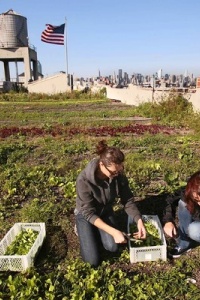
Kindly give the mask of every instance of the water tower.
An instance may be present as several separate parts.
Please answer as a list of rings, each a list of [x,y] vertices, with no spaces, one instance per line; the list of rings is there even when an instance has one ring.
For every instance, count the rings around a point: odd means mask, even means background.
[[[29,45],[28,36],[27,23],[27,19],[10,9],[10,10],[4,13],[0,14],[0,61],[2,61],[4,65],[4,72],[6,81],[11,81],[9,63],[14,61],[16,65],[16,80],[18,83],[18,73],[17,62],[24,62],[24,86],[28,87],[28,82],[34,80],[38,80],[38,72],[37,53],[34,47]]]

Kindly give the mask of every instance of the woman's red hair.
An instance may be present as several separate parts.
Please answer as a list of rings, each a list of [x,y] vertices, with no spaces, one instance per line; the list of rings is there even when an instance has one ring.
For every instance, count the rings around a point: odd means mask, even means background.
[[[191,214],[194,214],[198,204],[197,203],[195,198],[194,197],[194,193],[197,193],[195,194],[200,195],[200,171],[198,171],[192,175],[188,181],[185,191],[185,200],[187,207]]]

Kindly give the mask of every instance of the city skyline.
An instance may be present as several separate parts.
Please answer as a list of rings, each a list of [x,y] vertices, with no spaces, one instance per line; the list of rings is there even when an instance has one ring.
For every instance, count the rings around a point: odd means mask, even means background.
[[[196,82],[198,79],[191,74],[186,71],[182,74],[177,75],[173,74],[163,74],[162,69],[160,69],[152,75],[152,74],[145,75],[140,73],[136,73],[131,75],[119,68],[117,75],[115,72],[113,75],[101,76],[100,71],[99,72],[99,76],[95,78],[80,78],[79,80],[88,82],[92,82],[97,81],[102,82],[107,85],[114,87],[122,88],[128,86],[128,84],[139,85],[145,87],[149,87],[153,88],[160,87],[164,88],[167,87],[172,87],[183,88],[192,87],[192,88],[196,87]]]
[[[79,0],[68,2],[62,0],[58,3],[49,4],[48,0],[31,2],[22,0],[8,0],[1,1],[0,14],[10,9],[27,18],[29,43],[36,47],[38,59],[42,66],[42,72],[44,76],[51,75],[57,72],[66,70],[65,46],[46,44],[41,41],[41,34],[47,23],[54,25],[61,25],[67,18],[67,45],[69,73],[77,77],[98,77],[98,69],[103,76],[117,72],[120,67],[131,75],[132,73],[153,74],[162,68],[163,73],[179,75],[187,71],[196,77],[200,76],[200,41],[198,37],[198,30],[200,23],[198,12],[200,8],[200,1],[194,0],[189,1],[184,0],[180,3],[170,0],[162,4],[157,0],[148,0],[142,5],[138,2],[130,0],[119,2],[113,0],[100,2],[96,0],[92,2],[88,0],[84,1]],[[0,80],[3,76],[3,68],[1,62]],[[23,71],[23,66],[19,64],[19,73]]]
[[[130,74],[126,72],[127,71],[120,68],[119,68],[116,73],[115,70],[113,74],[101,75],[101,73],[99,69],[98,72],[98,76],[92,76],[95,77],[103,77],[116,76],[123,77],[123,74],[128,74],[129,77],[136,75],[142,75],[144,77],[153,77],[158,76],[156,77],[160,78],[168,76],[174,76],[178,77],[180,76],[187,77],[196,78],[193,73],[188,72],[188,70],[186,70],[182,73],[166,73],[161,69],[160,69],[156,71],[151,74],[142,73],[138,72],[134,72],[130,73]]]

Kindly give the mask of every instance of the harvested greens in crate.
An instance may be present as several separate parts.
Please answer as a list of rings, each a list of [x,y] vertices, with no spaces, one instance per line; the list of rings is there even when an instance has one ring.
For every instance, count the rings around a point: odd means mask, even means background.
[[[13,227],[9,230],[0,243],[0,271],[24,271],[32,266],[34,262],[35,257],[42,245],[46,235],[45,223],[15,223]]]
[[[141,239],[129,240],[130,259],[131,263],[150,261],[162,260],[166,261],[167,257],[167,251],[166,242],[163,230],[159,219],[157,215],[143,215],[142,217],[147,233],[147,237],[145,240]],[[128,223],[128,232],[131,236],[138,231],[137,227],[134,221],[129,218]]]

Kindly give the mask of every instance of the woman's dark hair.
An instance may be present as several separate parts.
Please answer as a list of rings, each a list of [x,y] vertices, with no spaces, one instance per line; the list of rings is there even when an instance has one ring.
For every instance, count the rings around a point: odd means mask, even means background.
[[[193,194],[196,193],[199,195],[200,195],[200,171],[198,171],[192,175],[189,179],[187,183],[187,185],[185,191],[185,201],[187,205],[187,209],[189,210],[191,214],[195,213],[196,209],[197,209],[198,205],[195,199]]]
[[[110,148],[104,140],[102,140],[96,145],[96,149],[95,153],[99,155],[100,157],[100,161],[101,161],[107,166],[111,165],[112,163],[116,164],[120,164],[124,162],[125,157],[122,151],[118,148],[113,146],[111,147]]]

